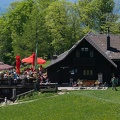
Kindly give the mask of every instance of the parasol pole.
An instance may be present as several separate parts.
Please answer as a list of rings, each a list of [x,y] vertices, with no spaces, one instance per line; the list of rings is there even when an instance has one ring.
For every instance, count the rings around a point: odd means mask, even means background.
[[[35,63],[36,77],[36,81],[35,85],[36,83],[35,87],[35,91],[38,91],[39,90],[39,86],[38,75],[37,77],[38,73],[37,75],[38,69],[38,65],[37,61],[38,53],[38,38],[37,31],[38,33],[37,24],[37,20],[36,22],[36,44],[35,57]]]
[[[36,20],[36,46],[35,59],[35,68],[36,72],[38,68],[37,62],[38,52],[38,30],[37,21],[37,17]]]
[[[37,58],[38,54],[37,56],[38,52],[38,41],[36,39],[36,46],[35,59],[35,70],[37,71],[38,66],[37,62]]]

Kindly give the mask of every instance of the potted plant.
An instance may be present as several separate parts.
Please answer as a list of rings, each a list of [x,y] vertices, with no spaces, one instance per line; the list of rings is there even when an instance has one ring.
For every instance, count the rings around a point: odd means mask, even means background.
[[[100,82],[97,80],[96,79],[95,85],[98,86],[100,85]]]
[[[79,86],[83,86],[83,81],[79,79],[77,81],[77,85]]]

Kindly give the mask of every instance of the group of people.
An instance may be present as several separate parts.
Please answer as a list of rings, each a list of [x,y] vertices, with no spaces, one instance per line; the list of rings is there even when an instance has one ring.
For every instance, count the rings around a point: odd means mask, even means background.
[[[34,70],[34,72],[31,68],[27,68],[20,72],[22,73],[18,74],[16,73],[15,69],[5,70],[7,71],[2,71],[0,74],[0,79],[5,79],[12,78],[15,84],[16,83],[17,83],[21,80],[26,80],[26,82],[29,82],[30,79],[36,79],[40,82],[38,83],[46,83],[50,82],[48,78],[47,73],[43,67],[42,66],[41,64],[38,69],[39,70]]]

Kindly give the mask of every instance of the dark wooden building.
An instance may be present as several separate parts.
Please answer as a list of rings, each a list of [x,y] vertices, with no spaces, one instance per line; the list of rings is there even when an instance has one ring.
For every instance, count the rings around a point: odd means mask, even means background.
[[[51,64],[46,67],[49,79],[53,82],[57,82],[59,84],[67,83],[70,84],[73,82],[77,81],[79,79],[84,81],[87,80],[98,80],[102,83],[103,83],[107,82],[109,85],[112,76],[120,77],[120,35],[117,35],[95,34],[91,32],[90,32],[86,35],[80,40],[72,46],[72,48],[58,56],[52,60],[51,59]]]

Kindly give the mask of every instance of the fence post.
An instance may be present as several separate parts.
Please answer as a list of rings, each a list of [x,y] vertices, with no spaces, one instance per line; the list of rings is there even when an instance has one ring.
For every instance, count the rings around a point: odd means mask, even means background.
[[[17,96],[16,95],[16,88],[13,88],[12,93],[13,102],[14,102]]]

